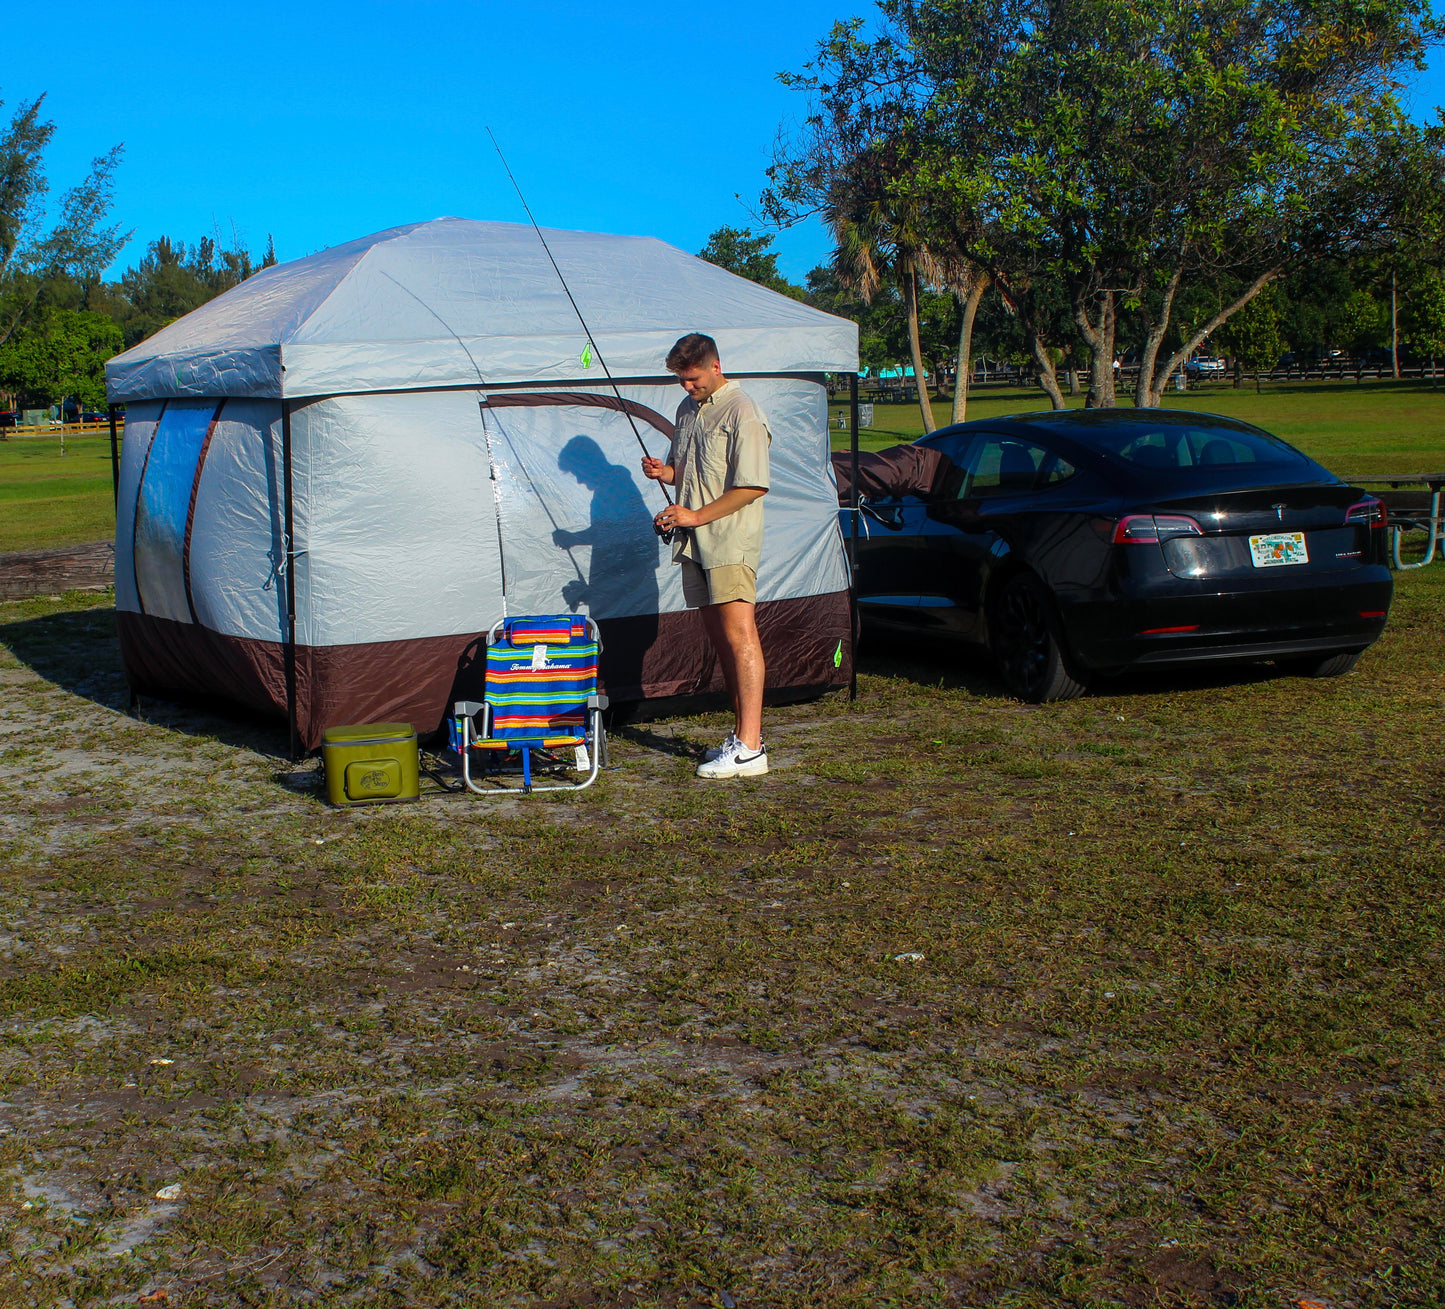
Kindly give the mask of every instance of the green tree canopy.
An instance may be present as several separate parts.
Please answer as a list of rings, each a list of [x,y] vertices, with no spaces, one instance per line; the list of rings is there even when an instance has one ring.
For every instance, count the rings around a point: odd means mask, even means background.
[[[1235,356],[1243,367],[1255,374],[1256,390],[1260,390],[1260,372],[1272,368],[1288,345],[1282,334],[1282,322],[1274,288],[1270,286],[1253,298],[1234,315],[1220,333],[1220,342],[1227,351]]]
[[[713,232],[698,257],[777,292],[801,300],[807,298],[805,289],[789,282],[777,269],[777,253],[771,250],[774,237],[767,233],[755,235],[751,230],[723,226]]]
[[[94,282],[122,249],[130,235],[108,221],[113,201],[113,177],[123,149],[118,145],[93,160],[87,177],[63,193],[53,213],[45,203],[50,189],[44,157],[55,130],[54,123],[41,117],[44,96],[20,105],[0,135],[0,316],[0,345],[6,341],[41,300],[47,284],[60,278]]]
[[[73,395],[88,409],[104,408],[106,402],[104,362],[122,348],[122,329],[107,315],[84,310],[55,309],[26,319],[0,347],[0,384],[47,404]]]
[[[258,261],[238,240],[229,248],[222,248],[214,237],[204,237],[192,247],[163,237],[151,242],[139,264],[126,270],[121,279],[121,288],[129,309],[124,323],[126,346],[132,345],[250,277],[254,272],[277,263],[271,238],[265,253]]]
[[[835,25],[809,69],[785,79],[812,95],[812,111],[804,131],[779,149],[763,204],[779,222],[824,211],[837,175],[883,142],[909,160],[893,185],[926,212],[935,245],[945,240],[989,274],[1029,327],[1040,363],[1049,302],[1067,305],[1067,323],[1093,354],[1091,404],[1113,404],[1113,361],[1122,321],[1129,320],[1143,359],[1136,404],[1157,404],[1168,377],[1203,340],[1288,269],[1326,254],[1369,249],[1438,206],[1440,145],[1436,129],[1416,129],[1405,121],[1395,95],[1401,71],[1419,67],[1441,30],[1422,0],[1373,0],[1369,5],[1315,0],[1040,0],[881,0],[878,31],[870,35],[859,20]],[[1199,302],[1198,289],[1233,286],[1231,297],[1180,334],[1176,315],[1182,301]]]

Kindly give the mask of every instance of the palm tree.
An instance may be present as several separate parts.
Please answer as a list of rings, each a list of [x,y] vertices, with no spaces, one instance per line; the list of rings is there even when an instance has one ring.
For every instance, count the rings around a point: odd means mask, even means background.
[[[919,312],[919,285],[944,282],[944,267],[932,252],[925,228],[926,214],[915,201],[898,199],[890,185],[897,172],[880,147],[858,156],[833,179],[824,213],[835,239],[834,268],[842,283],[868,304],[885,282],[896,281],[903,294],[913,368],[925,433],[936,431],[921,348]]]

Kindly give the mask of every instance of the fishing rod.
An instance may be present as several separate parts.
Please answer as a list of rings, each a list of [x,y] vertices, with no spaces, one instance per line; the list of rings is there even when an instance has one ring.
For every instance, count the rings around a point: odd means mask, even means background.
[[[630,410],[580,309],[560,268],[490,127],[485,127],[488,135],[510,181],[584,332],[590,351],[596,358],[645,457],[652,457]],[[665,542],[671,543],[683,529],[677,528],[655,529]],[[668,506],[674,502],[665,485],[660,479],[655,479]]]

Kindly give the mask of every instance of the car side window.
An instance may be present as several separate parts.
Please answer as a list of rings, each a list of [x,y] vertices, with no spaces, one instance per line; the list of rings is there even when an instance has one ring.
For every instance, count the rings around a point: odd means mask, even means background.
[[[973,433],[960,433],[942,437],[922,443],[942,457],[932,479],[932,500],[955,500],[962,497],[966,485],[969,450],[975,439]]]
[[[976,446],[962,495],[981,498],[1033,492],[1056,485],[1073,476],[1076,468],[1056,452],[1012,435],[984,435]]]
[[[1179,426],[1167,429],[1140,433],[1124,445],[1118,453],[1136,465],[1152,468],[1183,468],[1255,463],[1259,460],[1256,448],[1248,440],[1217,429],[1203,431]]]

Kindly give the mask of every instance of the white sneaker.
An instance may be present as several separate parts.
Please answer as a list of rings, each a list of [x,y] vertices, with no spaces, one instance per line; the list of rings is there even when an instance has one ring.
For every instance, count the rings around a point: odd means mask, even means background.
[[[730,750],[715,759],[703,763],[696,769],[696,776],[703,779],[716,780],[738,777],[761,776],[769,771],[765,744],[756,752],[750,750],[740,742],[735,742]]]
[[[735,732],[730,732],[721,745],[722,746],[710,748],[705,751],[703,758],[705,762],[711,762],[729,753],[741,743]]]

